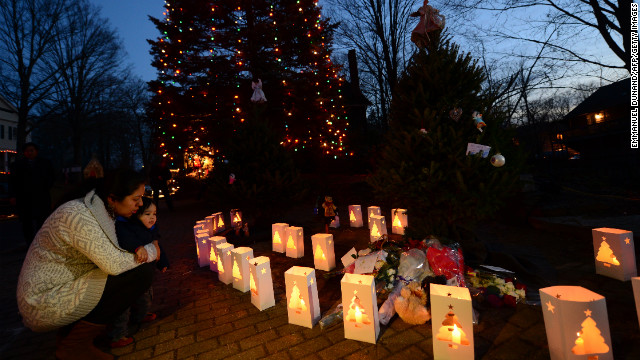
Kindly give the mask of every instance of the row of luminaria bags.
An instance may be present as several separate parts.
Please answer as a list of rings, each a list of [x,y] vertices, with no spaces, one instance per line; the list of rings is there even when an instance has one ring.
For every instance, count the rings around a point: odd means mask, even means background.
[[[613,359],[605,297],[579,286],[554,286],[540,289],[541,302],[551,359]],[[253,250],[248,247],[235,248],[222,236],[214,235],[225,229],[224,216],[219,212],[197,222],[194,229],[199,267],[209,266],[212,271],[218,273],[219,280],[243,292],[251,291],[251,302],[261,311],[275,305],[269,256],[253,257]],[[465,287],[430,284],[434,359],[474,359],[473,313],[470,291]],[[285,272],[286,297],[289,323],[311,328],[321,319],[316,281],[315,269],[329,271],[335,268],[333,235],[320,233],[311,236],[315,268],[294,266]],[[345,273],[341,283],[345,338],[372,343],[376,342],[380,329],[374,276],[369,275]],[[632,280],[637,312],[640,323],[640,279],[637,275],[633,237],[630,231],[608,228],[599,228],[592,230],[597,273],[623,281]],[[283,223],[272,224],[272,250],[299,259],[304,256],[303,229]],[[384,216],[380,216],[380,207],[368,207],[370,242],[376,242],[387,230]],[[392,232],[402,234],[407,224],[406,209],[392,209]],[[361,205],[349,205],[350,226],[363,227]],[[242,213],[235,208],[230,215],[232,226],[242,227]],[[350,258],[351,250],[343,259],[343,264]]]

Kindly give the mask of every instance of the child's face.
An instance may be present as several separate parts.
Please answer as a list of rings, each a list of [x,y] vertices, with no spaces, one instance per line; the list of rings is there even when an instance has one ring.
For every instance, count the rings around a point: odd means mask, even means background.
[[[155,204],[151,204],[148,208],[144,210],[142,214],[139,217],[140,221],[149,229],[155,224],[156,220],[156,208]]]

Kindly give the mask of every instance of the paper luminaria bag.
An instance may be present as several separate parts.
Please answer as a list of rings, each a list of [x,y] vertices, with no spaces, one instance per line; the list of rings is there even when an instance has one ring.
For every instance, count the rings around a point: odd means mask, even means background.
[[[287,303],[288,317],[289,323],[312,328],[320,319],[320,311],[317,288],[315,273],[315,269],[304,267],[294,266],[285,272],[285,280]]]
[[[233,287],[239,291],[246,292],[250,290],[250,280],[249,263],[253,256],[253,250],[248,247],[239,247],[231,251],[233,260],[232,270],[233,282]]]
[[[273,288],[273,284],[270,267],[270,259],[265,256],[260,256],[250,260],[249,264],[250,274],[250,280],[251,302],[255,306],[261,311],[270,307],[275,306],[275,301]]]
[[[407,209],[392,209],[391,213],[392,225],[392,233],[397,234],[404,235],[405,228],[408,224]]]
[[[208,232],[209,237],[210,236],[213,236],[215,233],[215,217],[214,215],[210,215],[210,216],[205,217],[205,227]]]
[[[375,206],[371,206],[367,208],[368,220],[368,228],[371,229],[372,225],[371,217],[372,215],[376,215],[380,216],[381,215],[381,211],[380,207]]]
[[[604,360],[613,359],[607,311],[605,297],[579,286],[553,286],[540,289],[540,296],[551,360],[559,360],[563,359],[576,360],[591,359]]]
[[[635,251],[633,239],[633,234],[631,231],[609,228],[598,228],[592,230],[594,249],[596,273],[623,281],[626,281],[637,275],[637,268],[635,256]]]
[[[297,227],[291,226],[286,229],[285,233],[286,243],[286,256],[294,258],[300,258],[304,256],[304,233],[302,227]]]
[[[230,218],[231,226],[235,228],[243,226],[242,225],[242,213],[240,210],[236,209],[232,209],[231,211],[230,209]]]
[[[345,338],[372,343],[376,343],[380,330],[377,301],[375,289],[375,281],[373,276],[346,273],[341,281],[341,286],[343,310],[343,317]]]
[[[370,234],[370,242],[375,242],[381,239],[383,235],[387,234],[387,230],[385,218],[384,216],[375,215],[371,215],[370,218],[371,223]]]
[[[632,278],[632,285],[634,296],[636,308],[639,324],[640,326],[640,277],[636,277]]]
[[[363,227],[363,221],[362,214],[361,205],[350,205],[348,206],[349,218],[349,222],[351,227],[360,228],[358,227]]]
[[[272,225],[272,250],[276,252],[285,253],[286,230],[289,226],[287,223],[276,223]]]
[[[215,233],[225,230],[226,225],[225,225],[223,213],[222,212],[218,212],[213,214],[214,217],[215,215]]]
[[[473,330],[472,307],[471,297],[468,288],[435,284],[430,284],[431,314],[433,341],[434,359],[474,359],[474,343]]]
[[[216,272],[218,272],[218,262],[217,264],[218,255],[217,246],[223,243],[226,243],[226,238],[221,236],[211,236],[213,237],[209,237],[209,242],[210,252],[209,250],[210,258],[210,270]]]
[[[224,243],[217,246],[218,256],[218,277],[220,281],[226,284],[231,284],[233,281],[232,271],[233,263],[232,251],[235,247],[231,244],[227,243]]]
[[[334,249],[333,234],[320,233],[312,236],[312,245],[314,260],[314,267],[320,270],[329,271],[335,268],[335,254]]]
[[[209,250],[210,252],[209,243],[209,236],[206,230],[196,234],[196,246],[198,261],[198,265],[201,267],[209,266],[210,257]]]

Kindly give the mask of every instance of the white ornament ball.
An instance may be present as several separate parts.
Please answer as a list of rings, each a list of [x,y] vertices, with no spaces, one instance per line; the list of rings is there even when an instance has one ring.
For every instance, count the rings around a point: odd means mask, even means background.
[[[491,164],[495,167],[501,167],[504,165],[506,160],[504,156],[499,153],[493,155],[490,160]]]

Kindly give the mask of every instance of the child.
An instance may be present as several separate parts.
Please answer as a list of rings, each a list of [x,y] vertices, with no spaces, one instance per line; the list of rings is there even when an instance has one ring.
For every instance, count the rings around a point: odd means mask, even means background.
[[[142,197],[143,204],[135,215],[130,218],[118,217],[116,221],[116,232],[119,245],[124,249],[135,253],[137,262],[149,262],[157,260],[156,246],[159,236],[156,224],[156,206],[150,198]],[[150,288],[136,301],[133,312],[128,309],[114,320],[113,327],[109,332],[111,340],[110,347],[115,348],[126,346],[133,342],[133,338],[126,335],[130,316],[134,325],[155,320],[156,314],[148,312],[152,297],[152,289]],[[165,252],[161,250],[157,266],[163,273],[169,266],[168,259]]]
[[[331,223],[335,218],[337,207],[333,204],[332,197],[329,196],[325,196],[325,202],[321,205],[324,209],[325,227],[325,233],[329,233],[329,226]]]

